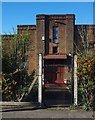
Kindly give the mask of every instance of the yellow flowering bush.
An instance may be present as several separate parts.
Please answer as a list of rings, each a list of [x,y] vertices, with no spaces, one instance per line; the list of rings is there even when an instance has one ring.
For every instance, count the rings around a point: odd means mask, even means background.
[[[77,73],[79,81],[78,83],[79,87],[78,86],[79,90],[79,96],[80,102],[83,108],[87,110],[88,109],[93,108],[95,103],[94,104],[95,92],[95,56],[91,53],[87,54],[85,55],[87,56],[80,56],[78,59],[78,63],[77,61],[78,65],[78,71]]]

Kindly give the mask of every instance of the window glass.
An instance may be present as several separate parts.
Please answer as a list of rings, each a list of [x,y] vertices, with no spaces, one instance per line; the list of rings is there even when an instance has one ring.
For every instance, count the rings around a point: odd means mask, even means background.
[[[58,26],[54,26],[53,29],[53,43],[58,43]]]
[[[58,47],[53,47],[53,54],[57,54],[58,52]]]

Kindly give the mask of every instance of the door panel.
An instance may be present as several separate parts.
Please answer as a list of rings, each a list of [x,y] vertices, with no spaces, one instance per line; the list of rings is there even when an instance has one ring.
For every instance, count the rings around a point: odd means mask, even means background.
[[[54,84],[59,83],[64,83],[64,67],[62,66],[47,66],[45,69],[45,75],[46,83],[56,83]]]
[[[63,83],[64,81],[64,67],[57,67],[57,77],[56,81],[59,83]]]

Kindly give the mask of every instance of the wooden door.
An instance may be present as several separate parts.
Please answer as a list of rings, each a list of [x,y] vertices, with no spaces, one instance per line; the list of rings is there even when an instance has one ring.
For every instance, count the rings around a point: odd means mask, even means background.
[[[56,73],[57,71],[57,77],[56,82],[59,83],[64,83],[64,67],[60,66],[58,66],[57,69]]]
[[[49,66],[45,68],[45,75],[46,83],[56,83],[54,84],[59,83],[64,83],[64,67],[62,66]]]

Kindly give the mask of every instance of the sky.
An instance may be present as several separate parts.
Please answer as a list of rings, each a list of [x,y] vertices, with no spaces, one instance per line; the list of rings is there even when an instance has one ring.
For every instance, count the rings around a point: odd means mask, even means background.
[[[75,24],[93,24],[93,2],[2,2],[2,29],[1,34],[8,34],[13,33],[13,30],[14,28],[16,32],[16,29],[17,25],[29,25],[36,24],[36,15],[39,14],[75,14],[76,16]]]

